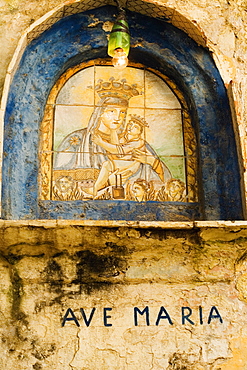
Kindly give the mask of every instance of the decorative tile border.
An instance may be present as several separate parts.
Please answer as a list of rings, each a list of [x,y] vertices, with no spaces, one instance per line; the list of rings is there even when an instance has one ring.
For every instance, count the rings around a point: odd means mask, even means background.
[[[126,4],[127,9],[152,17],[166,20],[185,32],[200,45],[205,46],[206,44],[206,39],[199,28],[185,17],[175,10],[165,6],[156,4],[144,0],[128,0]],[[61,8],[55,10],[42,17],[42,22],[37,25],[36,21],[27,34],[27,40],[29,42],[38,37],[43,32],[49,28],[55,23],[62,18],[68,16],[106,5],[115,5],[114,0],[85,0],[83,1],[76,1],[64,4]]]
[[[29,44],[33,39],[37,38],[41,33],[42,33],[48,29],[54,24],[58,21],[65,16],[64,7],[63,7],[51,14],[50,16],[51,11],[46,19],[46,15],[44,16],[45,20],[41,23],[32,29],[27,34],[27,39]],[[43,18],[42,16],[41,20]]]

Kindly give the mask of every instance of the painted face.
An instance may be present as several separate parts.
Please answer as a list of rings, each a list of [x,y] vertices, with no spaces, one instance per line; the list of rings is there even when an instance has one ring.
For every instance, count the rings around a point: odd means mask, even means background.
[[[138,184],[134,184],[132,189],[134,194],[134,195],[138,201],[142,201],[144,199],[145,191],[142,186]]]
[[[94,186],[95,181],[92,179],[86,179],[88,180],[83,180],[78,182],[78,185],[82,188],[90,188]]]
[[[72,186],[72,182],[69,178],[65,177],[63,177],[58,180],[59,186],[61,191],[64,192],[68,191],[71,187]]]
[[[180,192],[181,192],[182,188],[179,182],[177,181],[175,181],[171,183],[169,189],[169,193],[173,196],[174,196]]]
[[[120,128],[123,124],[126,114],[127,108],[116,106],[107,106],[104,111],[101,115],[101,119],[104,125],[110,129],[115,129]]]
[[[140,125],[134,122],[130,121],[128,124],[127,129],[128,133],[134,136],[140,136],[142,130]]]

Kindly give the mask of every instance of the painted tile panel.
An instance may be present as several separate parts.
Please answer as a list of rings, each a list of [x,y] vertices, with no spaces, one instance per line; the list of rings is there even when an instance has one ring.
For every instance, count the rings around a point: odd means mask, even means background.
[[[145,115],[146,121],[148,122],[148,126],[146,129],[146,140],[152,145],[159,155],[184,155],[183,134],[182,129],[181,110],[164,110],[154,109],[156,110],[145,109]]]
[[[57,151],[59,145],[66,136],[75,131],[87,127],[90,118],[93,112],[93,106],[77,106],[57,105],[55,110],[54,127],[54,142],[53,151]]]
[[[181,104],[167,84],[159,77],[153,73],[146,71],[145,74],[145,104],[146,108],[154,108],[181,109]]]
[[[92,67],[90,68],[86,68],[72,76],[66,83],[62,88],[57,97],[56,104],[77,105],[94,105],[94,68]]]
[[[111,66],[95,66],[95,83],[97,84],[98,81],[109,81],[110,79],[121,82],[125,81],[129,86],[133,86],[137,88],[139,94],[135,96],[132,96],[128,103],[128,107],[144,107],[144,70],[130,67],[125,68],[124,70],[120,71],[116,69]],[[97,101],[99,97],[98,96],[97,91],[95,91],[95,100]]]
[[[63,76],[64,85],[59,87],[57,93],[52,91],[51,96],[55,99],[53,107],[53,113],[48,109],[50,118],[45,120],[53,131],[52,145],[48,152],[49,146],[45,140],[43,155],[47,162],[47,153],[49,152],[49,161],[52,157],[52,171],[48,173],[44,168],[42,174],[44,184],[50,183],[49,189],[40,194],[46,194],[45,199],[61,201],[80,200],[123,200],[139,202],[154,201],[177,201],[182,202],[195,201],[195,199],[189,199],[186,169],[184,142],[182,106],[176,95],[163,79],[145,68],[129,67],[120,72],[107,65],[92,65],[79,71],[75,69],[75,75],[70,71],[68,80]],[[46,139],[51,143],[51,138]],[[187,115],[187,127],[189,121]]]

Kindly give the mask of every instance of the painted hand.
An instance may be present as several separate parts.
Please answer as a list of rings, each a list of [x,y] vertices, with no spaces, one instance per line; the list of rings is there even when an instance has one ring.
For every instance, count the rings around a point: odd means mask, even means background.
[[[154,156],[150,155],[151,154],[146,152],[138,149],[134,149],[132,153],[132,159],[136,161],[144,164],[148,164],[152,166],[155,160]]]
[[[132,152],[132,159],[137,161],[141,163],[146,163],[147,155],[147,153],[142,151],[138,149],[134,149]]]

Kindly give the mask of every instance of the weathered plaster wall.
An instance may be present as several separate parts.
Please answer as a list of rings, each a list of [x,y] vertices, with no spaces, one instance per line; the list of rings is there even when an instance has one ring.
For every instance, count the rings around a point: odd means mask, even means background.
[[[99,222],[97,226],[91,226],[89,222],[48,221],[32,222],[7,222],[1,222],[1,260],[0,309],[1,367],[5,369],[59,369],[87,370],[98,369],[152,369],[229,370],[246,369],[247,316],[246,267],[247,243],[247,223],[149,223]],[[87,326],[82,316],[82,311],[86,316]],[[146,309],[143,315],[137,312]],[[136,306],[136,320],[133,312]]]
[[[240,146],[241,144],[240,152],[244,159],[244,167],[246,170],[247,164],[246,150],[247,142],[246,135],[247,125],[246,110],[247,92],[246,63],[246,26],[247,20],[246,5],[244,0],[222,0],[213,2],[206,0],[201,1],[197,0],[186,1],[178,0],[160,1],[149,1],[159,5],[164,5],[174,9],[193,23],[200,30],[205,38],[207,47],[211,50],[216,63],[227,87],[232,80],[232,91],[237,120],[237,130],[239,130],[241,139]],[[28,27],[57,6],[58,10],[64,3],[60,1],[22,1],[2,0],[0,10],[1,17],[0,32],[1,50],[0,73],[0,91],[2,91],[8,65],[12,58],[20,38]],[[246,174],[245,170],[245,181],[247,181]]]
[[[17,368],[23,370],[62,370],[123,369],[210,370],[246,370],[247,278],[247,223],[189,223],[181,224],[118,222],[99,222],[94,226],[88,222],[54,221],[26,222],[0,221],[1,254],[0,259],[0,308],[1,368],[8,370]],[[247,96],[246,61],[246,31],[247,17],[245,1],[212,1],[197,0],[186,2],[182,0],[160,1],[154,3],[164,4],[177,10],[200,28],[227,87],[232,79],[231,87],[236,111],[237,125],[241,138],[241,152],[247,168],[246,148],[247,136],[246,100]],[[2,90],[7,69],[21,36],[30,25],[55,7],[63,4],[58,1],[4,1],[0,2],[1,20],[0,28],[1,32],[0,86]],[[148,307],[149,317],[137,313],[138,325],[134,325],[134,306],[141,311]],[[88,321],[94,307],[96,308],[88,328],[82,316],[83,308]],[[73,320],[62,323],[67,314]],[[181,317],[184,309],[184,323]],[[185,318],[191,309],[191,316]],[[214,306],[218,311],[211,311]]]
[[[246,171],[247,167],[247,117],[246,112],[247,90],[247,38],[246,27],[247,19],[246,4],[245,0],[222,0],[213,2],[206,0],[201,1],[195,0],[187,2],[186,1],[163,1],[163,3],[171,5],[194,23],[196,23],[205,35],[207,40],[207,45],[212,52],[215,62],[227,87],[231,80],[233,85],[232,91],[234,102],[234,106],[237,116],[237,124],[240,136],[240,140],[241,150],[244,162],[244,174],[245,184],[247,184],[247,175]],[[247,186],[245,185],[245,191],[247,191]]]

